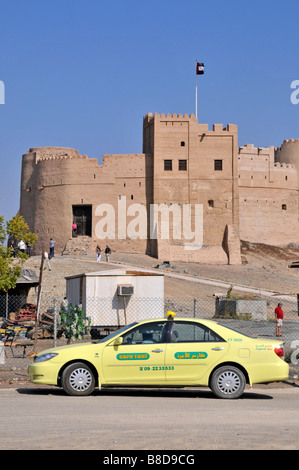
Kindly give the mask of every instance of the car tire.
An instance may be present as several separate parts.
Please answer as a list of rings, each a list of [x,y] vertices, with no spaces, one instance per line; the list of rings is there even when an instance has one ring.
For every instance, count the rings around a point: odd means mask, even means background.
[[[239,368],[232,366],[226,365],[228,366],[223,366],[215,370],[212,375],[210,383],[210,387],[213,392],[217,397],[227,399],[235,399],[240,397],[245,389],[246,381],[245,377],[243,373]]]
[[[68,395],[79,396],[85,396],[90,395],[94,391],[95,387],[95,379],[94,375],[92,371],[86,364],[79,362],[68,365],[63,372],[61,381],[62,387]]]

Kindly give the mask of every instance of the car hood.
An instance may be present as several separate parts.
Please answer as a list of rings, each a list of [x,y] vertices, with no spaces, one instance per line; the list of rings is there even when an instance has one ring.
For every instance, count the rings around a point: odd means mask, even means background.
[[[40,351],[37,355],[38,356],[45,354],[52,353],[57,353],[65,351],[63,350],[79,349],[84,349],[93,345],[97,344],[98,343],[94,343],[88,342],[90,343],[84,343],[74,344],[56,347],[51,348]]]

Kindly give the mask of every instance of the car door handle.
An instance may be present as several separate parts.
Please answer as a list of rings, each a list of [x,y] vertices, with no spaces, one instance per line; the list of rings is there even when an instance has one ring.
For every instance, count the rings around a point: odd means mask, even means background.
[[[212,348],[212,350],[219,351],[224,350],[224,348],[222,347],[217,347],[219,348],[215,347],[217,348]]]
[[[156,350],[152,350],[152,352],[159,353],[165,351],[161,349],[154,349]]]

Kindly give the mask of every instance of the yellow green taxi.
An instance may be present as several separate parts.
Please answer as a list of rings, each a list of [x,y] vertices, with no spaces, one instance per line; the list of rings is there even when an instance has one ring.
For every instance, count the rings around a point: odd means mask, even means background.
[[[284,350],[281,341],[262,338],[253,338],[214,321],[185,318],[176,318],[174,312],[168,312],[168,316],[164,318],[133,323],[122,328],[101,340],[90,343],[75,344],[46,350],[39,353],[29,367],[30,381],[36,384],[46,384],[60,386],[68,395],[90,395],[95,388],[116,387],[180,387],[207,386],[220,398],[233,399],[241,396],[247,384],[266,383],[285,380],[289,377],[289,366],[284,360]]]

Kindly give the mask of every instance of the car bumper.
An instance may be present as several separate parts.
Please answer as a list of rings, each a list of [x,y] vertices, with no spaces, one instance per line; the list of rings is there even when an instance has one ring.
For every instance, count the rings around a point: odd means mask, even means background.
[[[57,381],[58,379],[58,373],[61,366],[56,363],[46,362],[48,363],[34,363],[30,364],[28,368],[28,372],[30,377],[30,381],[33,383],[39,384],[58,385]]]
[[[250,379],[251,384],[266,383],[283,381],[289,379],[289,365],[285,362],[281,360],[279,363],[273,364],[269,363],[267,364],[256,364],[248,366],[248,371]]]

